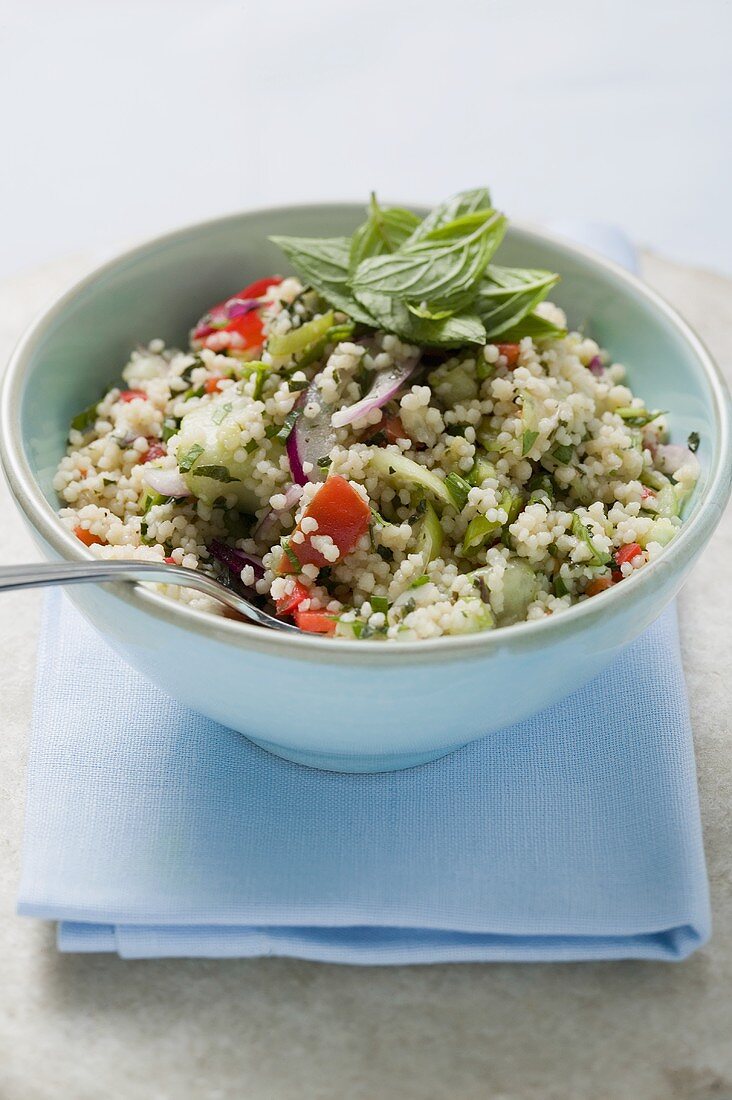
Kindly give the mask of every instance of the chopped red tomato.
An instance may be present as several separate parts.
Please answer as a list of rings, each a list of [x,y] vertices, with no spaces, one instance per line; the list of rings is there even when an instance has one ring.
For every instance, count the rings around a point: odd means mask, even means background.
[[[207,394],[212,394],[218,392],[220,389],[220,384],[223,379],[221,376],[209,377],[204,384],[204,389]]]
[[[508,368],[512,369],[517,365],[520,351],[520,344],[509,343],[507,344],[498,344],[497,346],[500,354],[506,358]]]
[[[88,529],[78,526],[74,529],[74,533],[79,540],[86,546],[99,545],[106,545],[105,540],[95,534],[91,533]]]
[[[228,322],[221,331],[236,333],[241,337],[243,342],[242,347],[248,348],[260,345],[263,341],[263,325],[257,311],[253,310]]]
[[[166,557],[163,559],[165,564],[174,565],[178,564],[174,558],[172,557]]]
[[[121,392],[118,399],[120,401],[126,403],[130,402],[136,399],[147,400],[147,396],[144,391],[132,389],[134,390],[126,390]]]
[[[336,623],[332,616],[321,611],[301,611],[297,610],[294,616],[295,624],[301,631],[322,634],[334,634],[336,627]]]
[[[167,454],[167,450],[164,444],[157,442],[152,442],[149,448],[142,455],[140,459],[140,464],[145,464],[155,460],[164,456]]]
[[[268,276],[260,279],[250,284],[240,291],[235,297],[245,299],[259,298],[263,297],[269,287],[274,285],[278,285],[283,281],[281,276]]]
[[[368,530],[371,516],[370,508],[359,493],[341,475],[333,475],[324,483],[306,509],[296,531],[303,535],[303,541],[297,541],[291,536],[288,549],[297,558],[301,565],[314,564],[321,568],[332,563],[312,544],[311,537],[330,536],[338,551],[340,560],[353,550],[361,538]],[[279,572],[284,574],[294,572],[294,565],[288,554],[283,554]],[[304,518],[316,519],[318,525],[317,530],[311,534],[302,532],[301,528]]]
[[[612,587],[615,582],[611,576],[602,576],[596,578],[589,583],[585,590],[585,595],[592,597]]]
[[[291,592],[276,601],[276,613],[281,616],[293,614],[304,600],[310,597],[309,591],[301,582],[296,580]]]
[[[641,499],[645,500],[651,497],[655,497],[656,493],[652,490],[644,486],[641,492]]]
[[[638,555],[642,553],[642,549],[638,543],[631,543],[623,546],[616,551],[614,555],[615,561],[619,567],[620,566],[631,561]]]

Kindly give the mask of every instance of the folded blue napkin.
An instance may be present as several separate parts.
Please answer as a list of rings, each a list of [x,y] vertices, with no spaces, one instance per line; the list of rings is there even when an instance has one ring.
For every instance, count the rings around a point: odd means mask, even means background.
[[[83,621],[66,598],[53,593],[46,607],[41,643],[29,780],[20,913],[60,921],[59,947],[71,951],[117,951],[125,957],[291,955],[321,960],[375,964],[459,960],[545,960],[634,957],[675,959],[685,956],[705,939],[709,923],[692,745],[673,609],[621,655],[606,673],[559,705],[521,724],[418,769],[381,775],[343,775],[314,771],[274,758],[237,734],[185,709],[127,668]]]
[[[422,768],[381,775],[339,775],[305,769],[267,754],[241,736],[181,707],[126,666],[84,622],[64,596],[50,595],[42,628],[29,772],[20,913],[59,922],[58,945],[64,952],[117,951],[122,957],[286,955],[333,962],[379,964],[451,961],[685,958],[709,933],[709,905],[696,790],[693,750],[674,609],[670,610],[591,684],[546,712]],[[603,246],[623,261],[624,238],[608,236]]]

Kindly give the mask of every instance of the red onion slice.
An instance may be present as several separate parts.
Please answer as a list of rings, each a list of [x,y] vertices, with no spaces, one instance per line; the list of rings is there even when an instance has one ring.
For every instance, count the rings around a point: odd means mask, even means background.
[[[655,450],[655,457],[664,473],[672,476],[683,466],[691,466],[698,478],[700,470],[700,464],[695,454],[686,446],[679,444],[659,444]]]
[[[359,401],[334,413],[331,418],[331,424],[333,428],[340,428],[367,414],[373,410],[380,408],[388,402],[412,374],[417,364],[418,358],[413,358],[387,368],[376,373],[372,386],[366,396]]]
[[[299,500],[302,494],[302,486],[299,484],[292,484],[284,492],[285,503],[281,509],[270,508],[258,523],[251,535],[255,538],[267,538],[270,532],[274,533],[279,515],[283,512],[289,511]]]
[[[177,468],[147,467],[143,475],[143,480],[154,491],[164,496],[179,498],[191,496],[191,491]]]
[[[261,559],[214,538],[208,548],[210,555],[226,566],[234,574],[239,578],[243,568],[250,565],[253,569],[257,580],[264,576],[264,566]]]
[[[592,374],[598,377],[602,377],[605,372],[605,367],[599,355],[595,355],[590,361],[587,366]]]
[[[296,407],[300,412],[286,442],[286,448],[293,478],[296,484],[301,486],[324,478],[325,472],[318,464],[318,460],[327,456],[335,443],[335,433],[331,423],[332,407],[323,402],[319,384],[320,375],[317,375],[301,397]],[[318,413],[313,417],[305,417],[304,408],[311,403],[318,405]],[[313,467],[307,474],[304,469],[304,463],[308,463]]]

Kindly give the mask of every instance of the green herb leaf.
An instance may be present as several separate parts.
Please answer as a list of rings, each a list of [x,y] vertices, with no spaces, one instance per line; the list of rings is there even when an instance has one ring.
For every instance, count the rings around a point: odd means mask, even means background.
[[[427,574],[422,574],[416,578],[409,586],[410,589],[415,589],[423,586],[428,583],[430,579]]]
[[[692,453],[696,453],[700,444],[700,436],[698,432],[694,431],[688,435],[687,446]]]
[[[251,455],[258,449],[259,445],[259,441],[251,438],[246,444],[244,448],[247,454]]]
[[[383,596],[372,596],[370,599],[370,604],[374,612],[388,614],[389,608],[389,603],[387,598]]]
[[[291,564],[295,573],[300,573],[302,568],[301,564],[296,554],[290,545],[289,539],[284,539],[281,544],[283,550]]]
[[[542,270],[511,268],[489,265],[481,281],[473,307],[484,323],[488,339],[495,339],[514,327],[544,299],[560,277],[556,274]]]
[[[553,586],[554,595],[559,598],[560,598],[568,594],[568,589],[564,580],[560,574],[557,574],[554,579]]]
[[[532,430],[524,430],[522,437],[522,452],[521,450],[522,457],[526,457],[530,452],[539,434],[538,431]]]
[[[188,451],[178,458],[178,467],[181,472],[186,472],[190,471],[197,460],[204,451],[204,448],[198,444],[194,444]]]
[[[506,230],[506,218],[490,208],[460,217],[433,230],[415,242],[409,242],[397,252],[367,258],[360,263],[351,279],[351,287],[356,298],[363,303],[365,292],[378,290],[379,294],[405,302],[427,301],[436,306],[460,309],[473,296],[475,285],[501,241]]]
[[[501,332],[501,341],[506,343],[517,342],[527,336],[536,341],[563,338],[568,331],[534,312],[530,312],[525,315],[512,327]]]
[[[415,243],[435,230],[460,218],[478,211],[490,209],[492,205],[490,193],[487,188],[478,188],[459,193],[434,208],[420,223],[415,229],[410,239],[410,243]]]
[[[220,465],[202,465],[195,468],[195,476],[200,477],[207,477],[224,483],[235,482],[240,482],[241,479],[231,476],[227,467]]]
[[[284,442],[288,439],[300,414],[300,409],[293,409],[285,418],[282,427],[276,432],[276,437]]]
[[[478,514],[469,523],[464,536],[462,546],[462,551],[466,556],[483,545],[489,536],[496,534],[501,528],[501,523],[489,521],[485,515]]]
[[[461,511],[466,505],[471,486],[464,478],[455,472],[451,472],[445,479],[445,485],[458,510]]]
[[[624,407],[613,410],[630,426],[637,427],[642,427],[647,425],[665,413],[665,410],[650,411],[644,408],[638,407]]]
[[[70,424],[70,428],[74,430],[82,433],[87,431],[94,426],[97,418],[97,412],[99,401],[74,416]]]
[[[328,456],[323,456],[318,458],[316,462],[317,467],[323,469],[327,469],[332,463],[332,459]]]
[[[551,452],[552,456],[562,465],[566,465],[570,463],[574,454],[574,448],[570,445],[557,445]]]
[[[331,305],[344,312],[354,320],[372,327],[378,327],[374,319],[355,298],[349,287],[349,267],[350,239],[345,237],[320,239],[273,236],[268,238],[283,250],[303,282],[312,287]]]
[[[233,406],[231,403],[227,403],[222,406],[217,407],[213,413],[211,418],[213,423],[217,425],[221,424],[226,418],[232,410]]]
[[[174,418],[169,417],[164,419],[162,429],[162,440],[165,444],[171,438],[179,432],[179,421]]]
[[[420,223],[420,218],[408,210],[401,208],[382,209],[379,205],[373,192],[369,203],[367,220],[355,232],[351,240],[349,264],[351,270],[355,271],[361,261],[369,257],[394,252],[407,240]]]
[[[366,304],[379,326],[389,332],[393,332],[405,341],[427,347],[457,348],[469,344],[485,344],[485,329],[479,318],[470,312],[458,313],[440,320],[431,320],[415,316],[404,302],[387,296],[375,290],[364,290],[360,292],[361,301]]]
[[[595,546],[590,529],[586,526],[577,513],[573,513],[572,518],[571,532],[578,539],[586,544],[591,551],[592,557],[589,563],[590,565],[604,566],[610,563],[612,559],[611,554],[598,550]]]

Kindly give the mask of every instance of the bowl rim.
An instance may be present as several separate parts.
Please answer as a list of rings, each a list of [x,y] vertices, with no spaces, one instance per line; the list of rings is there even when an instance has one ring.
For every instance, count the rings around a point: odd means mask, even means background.
[[[667,301],[635,275],[595,251],[539,228],[512,221],[509,228],[525,239],[549,244],[561,253],[572,255],[601,269],[610,281],[620,282],[664,317],[690,348],[702,370],[712,398],[716,436],[705,486],[679,533],[659,557],[621,584],[573,607],[565,613],[485,632],[400,642],[395,645],[366,645],[361,640],[281,633],[202,611],[153,591],[136,582],[104,585],[117,598],[147,614],[195,636],[204,636],[218,642],[298,660],[352,663],[355,658],[373,665],[408,663],[416,658],[432,661],[483,659],[500,650],[540,647],[592,624],[612,612],[625,608],[664,572],[683,567],[707,541],[720,518],[731,488],[732,443],[730,436],[730,398],[723,374],[699,336]],[[26,458],[22,438],[20,414],[26,367],[35,346],[55,319],[79,293],[113,268],[198,231],[253,216],[327,211],[336,207],[362,213],[362,203],[326,201],[317,203],[260,206],[190,223],[141,241],[98,264],[51,301],[24,330],[8,362],[0,391],[0,456],[15,500],[37,534],[63,560],[88,560],[94,556],[58,522],[57,514],[46,500]],[[401,203],[419,211],[419,205]]]

